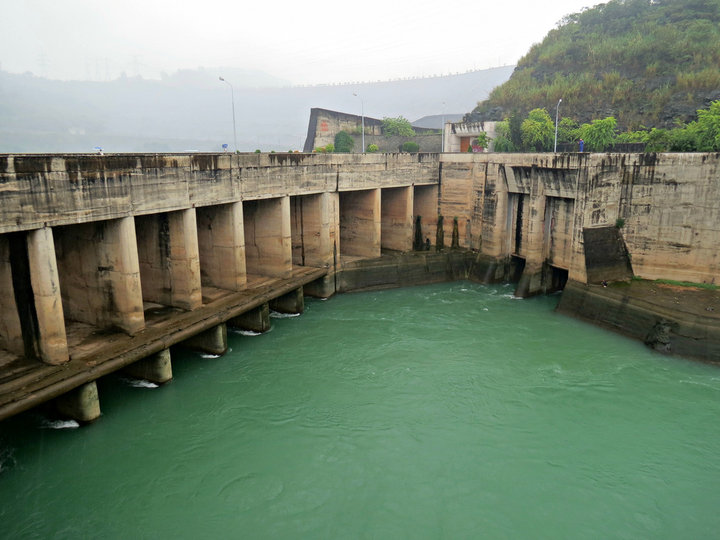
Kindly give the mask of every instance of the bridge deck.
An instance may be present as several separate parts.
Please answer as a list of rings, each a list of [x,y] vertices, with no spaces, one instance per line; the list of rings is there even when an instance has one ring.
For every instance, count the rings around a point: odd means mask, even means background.
[[[26,410],[167,348],[309,283],[327,274],[326,268],[294,267],[290,278],[276,278],[261,276],[248,276],[247,288],[238,292],[203,287],[203,305],[192,312],[153,304],[145,305],[146,328],[134,336],[81,323],[70,322],[67,328],[70,362],[56,366],[9,355],[5,350],[0,358],[0,420]]]

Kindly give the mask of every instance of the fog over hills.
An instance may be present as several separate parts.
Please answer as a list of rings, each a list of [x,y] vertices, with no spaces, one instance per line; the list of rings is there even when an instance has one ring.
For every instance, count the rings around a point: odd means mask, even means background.
[[[286,82],[261,73],[238,70],[201,68],[196,70],[184,70],[158,80],[124,77],[108,82],[62,81],[45,79],[29,74],[13,74],[0,71],[0,153],[19,152],[91,152],[98,145],[108,152],[220,151],[223,143],[233,146],[232,108],[230,87],[217,79],[222,76],[233,84],[239,151],[284,151],[303,148],[311,108],[316,107],[369,116],[377,118],[403,116],[412,121],[428,116],[459,115],[471,110],[497,86],[510,78],[513,67],[508,66],[453,75],[393,81],[298,87],[287,86]]]

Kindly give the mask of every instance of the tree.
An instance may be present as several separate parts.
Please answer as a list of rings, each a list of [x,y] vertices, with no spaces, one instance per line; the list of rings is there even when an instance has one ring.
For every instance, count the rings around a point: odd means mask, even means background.
[[[579,126],[577,121],[569,117],[563,117],[558,124],[558,143],[572,143],[578,139]]]
[[[524,150],[539,152],[550,151],[552,148],[554,140],[554,123],[547,111],[543,108],[537,108],[530,111],[527,118],[522,122],[521,127],[522,146]]]
[[[376,144],[369,144],[367,147],[366,151],[369,153],[374,153],[378,152],[379,148]]]
[[[711,103],[709,108],[705,110],[697,110],[698,120],[691,123],[696,135],[696,150],[703,152],[711,152],[720,150],[720,99]]]
[[[394,118],[384,117],[382,121],[382,130],[384,135],[388,137],[393,136],[412,137],[416,134],[408,120],[401,116]]]
[[[335,152],[347,153],[352,152],[354,145],[354,140],[351,135],[344,131],[339,131],[336,135],[334,140]]]
[[[510,131],[510,124],[508,120],[504,120],[496,124],[496,134],[494,146],[494,152],[515,152],[518,150],[511,140]]]
[[[490,148],[489,147],[490,143],[492,139],[485,132],[481,132],[477,137],[475,141],[478,146],[484,149]]]
[[[586,151],[598,152],[602,152],[614,142],[616,138],[616,131],[617,123],[614,117],[610,116],[603,119],[595,119],[589,124],[583,124],[579,130],[579,135],[584,141]]]

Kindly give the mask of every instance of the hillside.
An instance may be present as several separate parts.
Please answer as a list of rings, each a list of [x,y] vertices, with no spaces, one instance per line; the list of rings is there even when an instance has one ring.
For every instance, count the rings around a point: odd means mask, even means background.
[[[321,107],[356,114],[364,113],[375,118],[402,116],[413,119],[435,114],[461,113],[470,109],[479,97],[487,97],[491,89],[507,80],[513,68],[510,66],[446,76],[368,83],[295,87],[278,85],[283,81],[275,81],[252,72],[253,86],[247,83],[249,74],[212,69],[186,70],[159,80],[126,77],[104,82],[47,80],[30,74],[12,74],[0,71],[0,153],[17,152],[92,152],[95,146],[103,147],[106,152],[166,152],[192,150],[220,152],[222,143],[233,143],[233,132],[230,88],[217,79],[221,73],[234,85],[238,147],[240,151],[301,149],[307,132],[311,107]],[[259,89],[257,81],[277,84]]]
[[[612,0],[605,4],[568,16],[521,59],[509,80],[494,90],[487,101],[481,102],[465,119],[471,121],[502,119],[515,110],[523,115],[534,108],[545,108],[554,115],[556,104],[562,98],[561,115],[586,123],[595,118],[616,117],[620,129],[636,129],[641,126],[671,128],[677,121],[688,122],[695,118],[697,109],[707,108],[711,101],[720,99],[720,0]]]

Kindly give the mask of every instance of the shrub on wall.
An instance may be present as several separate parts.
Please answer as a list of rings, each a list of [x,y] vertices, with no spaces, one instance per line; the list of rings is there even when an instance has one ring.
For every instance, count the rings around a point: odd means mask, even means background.
[[[408,120],[401,116],[394,118],[384,117],[382,123],[382,132],[386,137],[395,136],[411,137],[415,136],[415,132]]]
[[[403,143],[401,148],[403,153],[404,152],[415,153],[419,152],[419,144],[413,141],[408,141],[404,143]]]
[[[354,145],[354,141],[350,134],[345,131],[341,131],[336,134],[334,141],[335,143],[335,151],[345,153],[352,152]]]
[[[314,148],[314,152],[319,153],[333,153],[335,149],[334,145],[330,143],[324,146]]]
[[[369,153],[374,153],[378,152],[379,148],[376,144],[369,144],[367,147],[366,151]]]

